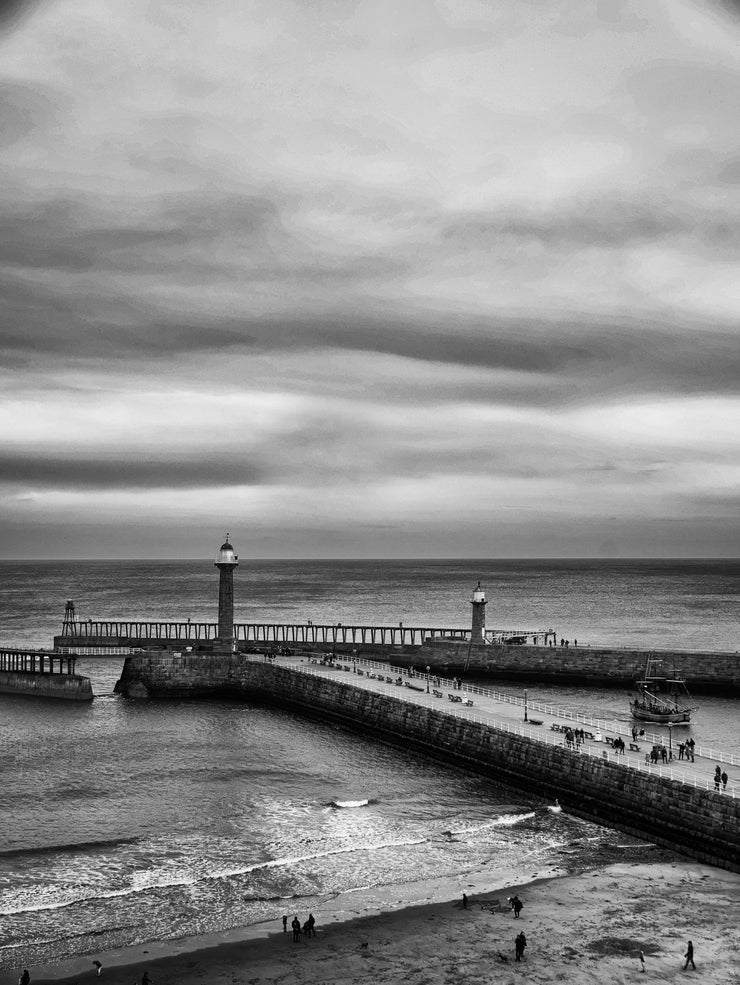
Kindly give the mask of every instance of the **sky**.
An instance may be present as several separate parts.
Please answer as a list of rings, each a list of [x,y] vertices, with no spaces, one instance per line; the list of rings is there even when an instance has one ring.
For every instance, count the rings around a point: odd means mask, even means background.
[[[740,4],[724,0],[391,0],[0,0],[0,558],[209,557],[228,531],[240,557],[740,557]]]

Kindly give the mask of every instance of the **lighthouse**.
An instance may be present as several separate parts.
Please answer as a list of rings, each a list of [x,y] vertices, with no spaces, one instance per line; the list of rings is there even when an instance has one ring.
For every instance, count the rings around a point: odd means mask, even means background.
[[[483,590],[479,581],[477,586],[473,593],[473,597],[471,602],[472,608],[472,643],[485,642],[485,608],[487,603],[484,590]]]
[[[227,533],[215,563],[220,572],[219,589],[218,638],[220,645],[220,649],[233,652],[234,648],[234,635],[233,631],[234,615],[233,574],[234,568],[238,566],[238,558],[235,554]]]

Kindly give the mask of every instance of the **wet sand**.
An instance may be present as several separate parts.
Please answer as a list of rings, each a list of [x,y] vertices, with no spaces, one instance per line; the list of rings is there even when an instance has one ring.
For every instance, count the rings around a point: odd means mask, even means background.
[[[147,970],[154,985],[236,985],[341,983],[447,985],[454,983],[565,982],[576,985],[653,981],[674,982],[695,974],[711,985],[736,985],[740,978],[740,875],[688,861],[666,851],[646,846],[613,853],[622,860],[584,868],[587,859],[564,857],[562,873],[517,885],[496,886],[495,873],[482,872],[443,882],[416,885],[420,905],[377,908],[371,892],[343,895],[315,912],[317,935],[294,944],[291,932],[283,933],[281,922],[174,941],[147,944],[31,970],[32,984],[135,985]],[[522,963],[514,961],[514,939],[523,930],[528,943]],[[694,942],[696,971],[682,971],[687,940]],[[506,899],[517,892],[524,904],[520,919],[515,919]],[[1,974],[0,985],[16,985],[19,971]],[[102,977],[97,978],[93,957],[103,963]],[[640,971],[639,950],[645,954],[645,975]],[[468,909],[462,907],[461,890],[468,895]]]

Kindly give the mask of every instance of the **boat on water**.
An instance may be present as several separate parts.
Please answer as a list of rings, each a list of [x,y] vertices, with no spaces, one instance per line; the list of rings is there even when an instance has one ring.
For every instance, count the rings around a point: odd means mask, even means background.
[[[674,673],[671,677],[660,673],[661,661],[651,657],[647,661],[646,669],[643,679],[636,682],[639,694],[630,702],[630,708],[633,718],[642,721],[665,725],[689,724],[696,707],[690,704],[691,698],[685,680]]]

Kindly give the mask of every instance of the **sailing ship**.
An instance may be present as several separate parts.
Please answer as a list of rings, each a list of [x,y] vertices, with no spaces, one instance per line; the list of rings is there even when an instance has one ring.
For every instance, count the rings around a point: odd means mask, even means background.
[[[633,718],[643,721],[666,725],[689,724],[692,712],[698,710],[690,705],[691,698],[684,679],[674,673],[671,678],[659,673],[661,661],[649,656],[643,679],[636,682],[639,694],[629,703]]]

